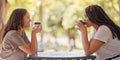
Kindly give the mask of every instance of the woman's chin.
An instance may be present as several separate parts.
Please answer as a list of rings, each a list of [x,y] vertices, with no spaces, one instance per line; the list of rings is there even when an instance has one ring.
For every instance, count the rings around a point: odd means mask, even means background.
[[[91,27],[91,25],[86,25],[87,27]]]

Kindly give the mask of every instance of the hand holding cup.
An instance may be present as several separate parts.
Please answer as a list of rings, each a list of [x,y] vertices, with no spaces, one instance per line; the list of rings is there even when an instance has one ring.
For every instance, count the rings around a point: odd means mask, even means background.
[[[33,27],[33,31],[35,31],[37,33],[41,31],[42,30],[42,26],[40,22],[35,22]]]
[[[76,30],[77,29],[80,27],[78,26],[80,22],[81,23],[84,25],[86,24],[84,21],[80,20],[78,21],[77,22],[75,26]]]

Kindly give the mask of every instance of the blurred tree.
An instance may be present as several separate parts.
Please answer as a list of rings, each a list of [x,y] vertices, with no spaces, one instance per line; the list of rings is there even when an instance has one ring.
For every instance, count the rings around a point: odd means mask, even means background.
[[[8,4],[7,0],[0,0],[0,46],[1,48],[2,38],[4,26],[4,21],[7,19],[5,17],[6,15]]]
[[[57,37],[58,37],[64,34],[68,34],[67,35],[69,39],[69,45],[73,39],[74,43],[75,41],[75,39],[78,34],[78,33],[74,27],[75,25],[75,21],[80,20],[78,19],[82,19],[83,21],[84,17],[83,18],[84,14],[84,9],[88,6],[92,4],[97,4],[103,7],[106,12],[110,17],[116,24],[119,24],[118,20],[119,22],[120,20],[119,21],[120,13],[120,0],[83,0],[85,1],[81,0],[34,0],[36,1],[30,0],[8,0],[9,5],[10,3],[9,13],[7,13],[7,20],[9,16],[14,9],[19,8],[26,8],[30,13],[32,20],[32,26],[35,21],[39,21],[42,22],[43,32],[43,34],[46,33],[51,33],[56,39],[56,43],[57,41]],[[43,40],[43,37],[44,35],[41,35],[41,40]],[[91,33],[91,29],[88,29],[88,32]],[[56,44],[58,44],[57,42]]]
[[[48,10],[44,13],[47,13],[48,16],[47,23],[48,21],[47,25],[49,29],[48,32],[52,32],[51,33],[55,38],[56,39],[55,42],[56,46],[54,46],[56,52],[57,51],[59,50],[59,44],[57,40],[57,37],[61,35],[62,34],[64,30],[62,25],[62,21],[63,17],[62,14],[64,13],[65,9],[65,8],[64,4],[60,1],[56,1],[58,0],[54,1],[51,1],[51,2],[55,3],[53,2],[57,2],[54,4],[50,3],[49,4],[50,0],[46,5],[45,9],[46,9]],[[56,8],[56,7],[60,7],[61,8]],[[49,6],[47,5],[50,4]]]
[[[120,25],[119,18],[119,9],[118,0],[106,0],[104,1],[98,0],[97,3],[98,4],[103,7],[103,8],[110,18],[118,25]],[[106,5],[106,3],[107,3],[107,4]],[[113,15],[114,15],[114,16],[113,17]]]
[[[43,11],[44,5],[43,7],[44,1],[45,0],[40,0],[41,3],[39,8],[41,9],[39,9],[40,15],[39,13],[40,21],[41,22],[43,22]],[[40,47],[39,51],[42,52],[44,52],[44,48],[43,45],[44,47],[43,42],[43,37],[44,31],[41,31],[41,40],[40,38],[41,41],[39,43],[39,47]]]
[[[119,13],[119,24],[120,22],[120,0],[118,0],[119,10],[118,15]]]
[[[63,13],[63,17],[62,24],[64,28],[65,31],[66,29],[66,33],[68,36],[69,42],[68,51],[72,51],[73,48],[76,47],[75,44],[75,39],[77,35],[77,32],[75,28],[75,22],[78,20],[83,18],[82,15],[83,15],[83,11],[81,10],[84,10],[80,8],[82,7],[77,5],[80,4],[78,2],[80,1],[76,0],[74,1],[72,0],[70,1],[72,2],[69,2],[64,14]],[[77,2],[76,3],[76,1],[77,1]],[[79,8],[78,9],[78,7],[79,7]]]

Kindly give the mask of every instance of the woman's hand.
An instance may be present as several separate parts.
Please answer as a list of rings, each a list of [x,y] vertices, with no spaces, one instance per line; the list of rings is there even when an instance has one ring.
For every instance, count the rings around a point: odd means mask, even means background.
[[[34,27],[33,25],[32,32],[37,33],[41,31],[42,30],[42,26],[40,25],[35,25]]]
[[[76,23],[77,29],[81,31],[85,31],[86,29],[86,27],[82,22],[78,21]]]

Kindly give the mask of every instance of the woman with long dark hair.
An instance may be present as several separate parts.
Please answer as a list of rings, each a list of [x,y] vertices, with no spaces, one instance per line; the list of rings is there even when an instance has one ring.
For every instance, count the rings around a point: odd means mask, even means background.
[[[15,9],[12,13],[9,19],[9,20],[6,25],[4,35],[3,33],[3,38],[2,49],[0,57],[4,60],[26,60],[26,58],[27,54],[32,55],[33,55],[37,52],[36,47],[36,40],[37,42],[36,34],[41,31],[42,27],[38,25],[34,26],[32,30],[31,37],[31,42],[29,42],[28,37],[26,35],[25,30],[24,32],[25,28],[26,28],[30,26],[30,18],[29,14],[26,9],[18,8],[20,9]]]
[[[78,30],[80,30],[82,35],[82,42],[84,50],[86,55],[88,56],[94,53],[96,53],[96,57],[97,56],[96,60],[104,60],[108,58],[114,57],[114,56],[118,56],[120,53],[120,27],[117,25],[112,21],[101,7],[97,5],[91,5],[89,6],[85,9],[85,11],[84,16],[86,25],[85,26],[82,22],[78,22],[76,23],[78,27]],[[91,25],[94,29],[95,30],[91,39],[90,40],[89,42],[88,38],[87,27],[90,27]],[[119,57],[115,57],[117,58],[119,58],[120,59]]]

